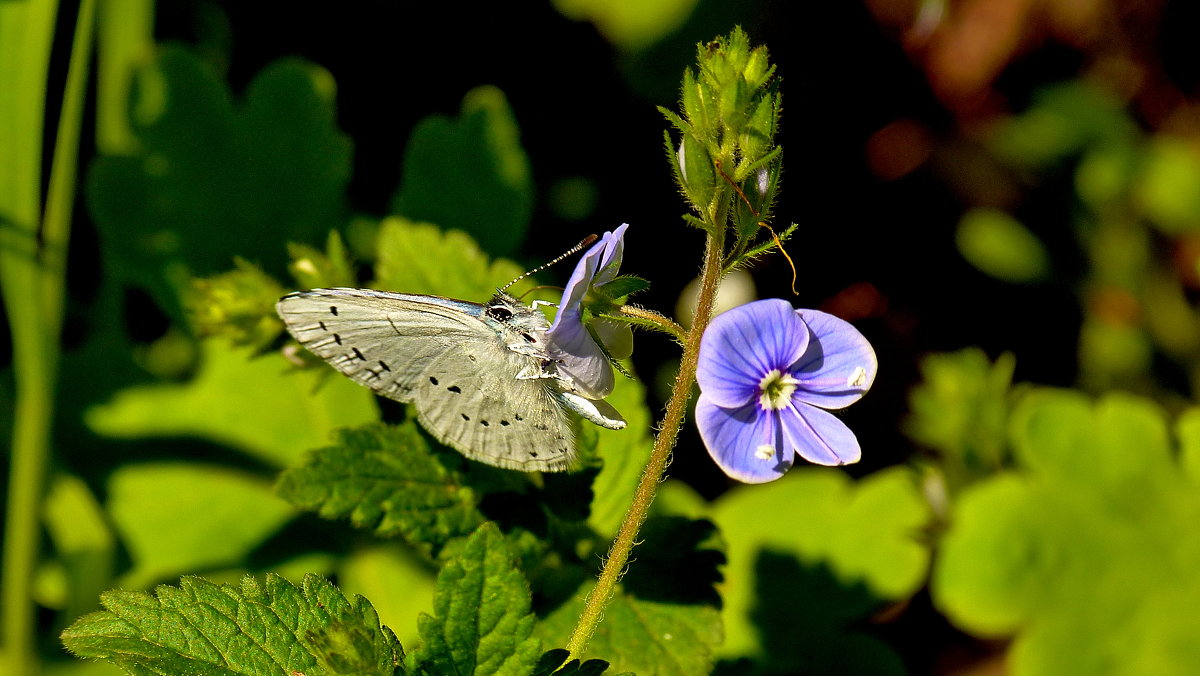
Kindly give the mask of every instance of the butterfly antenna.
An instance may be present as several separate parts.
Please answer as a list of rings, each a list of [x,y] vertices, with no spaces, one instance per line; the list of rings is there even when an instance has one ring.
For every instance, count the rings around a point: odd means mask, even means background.
[[[573,255],[593,243],[599,238],[596,234],[591,234],[567,251],[550,261],[532,270],[525,272],[505,285],[500,291],[505,291],[518,282],[551,266]]]

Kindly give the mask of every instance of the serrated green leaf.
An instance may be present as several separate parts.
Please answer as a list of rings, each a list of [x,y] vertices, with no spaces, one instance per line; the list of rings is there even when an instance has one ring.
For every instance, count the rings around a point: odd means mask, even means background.
[[[360,596],[351,601],[324,579],[307,575],[302,590],[279,576],[269,574],[261,584],[252,577],[245,578],[240,588],[229,585],[216,585],[196,577],[184,577],[179,587],[159,586],[153,595],[144,592],[110,591],[102,595],[103,610],[80,618],[61,634],[66,647],[78,656],[106,659],[134,674],[188,674],[210,676],[260,676],[266,674],[352,674],[390,676],[403,660],[403,650],[388,627],[380,625],[370,603]]]
[[[288,505],[273,494],[268,482],[239,471],[215,466],[181,463],[154,463],[119,467],[109,479],[107,507],[115,526],[131,556],[134,566],[120,581],[123,587],[140,588],[183,572],[235,564],[287,521],[293,514]]]
[[[541,654],[540,641],[531,636],[535,618],[530,609],[531,603],[528,583],[516,564],[509,546],[495,524],[486,521],[468,538],[456,557],[448,562],[439,573],[434,598],[435,616],[421,616],[420,627],[423,644],[411,657],[423,674],[488,674],[524,676],[532,670]]]
[[[543,654],[531,676],[598,676],[606,671],[609,665],[606,661],[596,659],[590,659],[585,662],[575,659],[565,662],[569,654],[566,649],[552,649]]]
[[[713,652],[722,639],[720,610],[708,604],[685,604],[641,599],[619,590],[606,608],[604,619],[589,643],[587,656],[595,655],[610,663],[613,669],[664,676],[706,674],[710,672],[714,661]],[[590,587],[580,591],[575,597],[555,610],[538,625],[537,633],[547,642],[564,643],[583,608],[583,598]]]
[[[468,535],[484,521],[478,509],[476,492],[465,483],[461,473],[446,465],[460,462],[449,450],[436,456],[411,420],[400,426],[371,425],[338,431],[336,445],[310,452],[300,465],[286,470],[279,479],[279,494],[300,508],[317,512],[324,518],[348,518],[356,527],[374,529],[377,535],[385,537],[398,536],[434,555],[451,539]]]
[[[1014,674],[1098,673],[1189,673],[1200,670],[1200,660],[1191,623],[1200,594],[1200,542],[1187,536],[1200,516],[1195,480],[1176,466],[1163,412],[1150,401],[1122,394],[1109,395],[1094,403],[1071,391],[1039,390],[1022,400],[1012,418],[1012,436],[1020,470],[978,484],[961,496],[952,525],[943,541],[931,585],[934,601],[956,625],[982,636],[1015,636],[1008,664]]]
[[[182,48],[168,47],[136,76],[133,118],[141,152],[131,155],[101,157],[93,165],[87,180],[88,203],[112,263],[108,269],[148,289],[173,316],[179,316],[174,291],[180,282],[180,267],[202,276],[226,269],[233,253],[253,258],[272,274],[283,274],[286,263],[279,240],[312,241],[322,236],[342,218],[345,188],[350,172],[350,142],[334,125],[334,84],[327,71],[298,60],[282,60],[267,67],[248,85],[244,106],[236,106],[227,88],[194,56]]]
[[[640,534],[641,544],[635,549],[629,569],[605,613],[605,617],[590,640],[585,658],[594,657],[608,661],[615,670],[666,675],[710,673],[715,650],[723,638],[719,607],[721,603],[714,586],[722,578],[718,567],[726,561],[712,523],[702,520],[656,516],[647,521]],[[565,645],[583,608],[584,600],[594,583],[588,581],[537,625],[536,632],[548,645]]]
[[[836,469],[794,468],[784,479],[763,486],[739,487],[722,496],[709,512],[728,544],[729,563],[721,589],[727,638],[719,654],[731,657],[760,654],[764,630],[795,623],[822,627],[825,634],[840,635],[842,640],[863,640],[852,626],[885,601],[906,599],[920,587],[927,569],[930,551],[918,540],[931,515],[910,471],[900,468],[885,470],[855,482]],[[782,576],[762,581],[758,567],[764,550],[777,557],[795,557],[826,595],[792,607],[769,606],[782,615],[771,617],[752,614],[771,599],[758,597],[756,593],[804,595],[803,581]],[[833,649],[827,640],[803,641],[810,659],[817,660],[820,653]]]
[[[377,241],[377,258],[373,288],[410,293],[430,294],[482,303],[500,288],[524,272],[515,262],[501,258],[491,260],[470,235],[459,231],[445,231],[431,224],[417,223],[398,217],[388,217],[380,225]],[[520,296],[537,284],[531,279],[525,279],[508,289],[513,295]],[[455,274],[447,274],[447,270],[453,270]]]
[[[371,391],[324,369],[296,372],[274,354],[253,359],[250,349],[229,347],[222,340],[203,341],[201,369],[189,384],[139,385],[120,391],[108,402],[88,409],[84,420],[100,436],[126,439],[172,436],[195,436],[228,445],[282,467],[307,450],[328,442],[334,429],[378,420],[378,411]]]
[[[403,179],[392,204],[391,212],[416,221],[432,221],[447,230],[460,230],[469,234],[494,255],[512,255],[523,240],[532,215],[533,191],[528,159],[519,141],[519,130],[504,94],[495,87],[483,86],[470,90],[464,98],[461,116],[453,119],[438,115],[425,118],[415,128],[405,150]]]
[[[415,552],[397,543],[386,543],[362,548],[354,551],[340,563],[337,576],[339,585],[346,594],[359,594],[372,599],[381,621],[395,632],[403,645],[416,645],[418,635],[417,619],[421,613],[429,611],[432,607],[435,574],[433,568]]]

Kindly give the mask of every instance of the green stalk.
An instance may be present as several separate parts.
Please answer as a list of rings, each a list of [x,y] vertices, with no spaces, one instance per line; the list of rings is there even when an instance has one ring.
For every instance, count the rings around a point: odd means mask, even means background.
[[[0,171],[0,257],[0,281],[12,331],[15,386],[14,424],[0,598],[2,604],[4,673],[33,675],[40,671],[35,642],[36,632],[32,590],[40,533],[40,518],[46,470],[49,460],[65,276],[65,256],[74,194],[79,135],[91,46],[94,0],[84,0],[80,5],[44,215],[38,219],[41,149],[46,76],[57,4],[52,0],[30,0],[0,8],[0,71],[12,85],[0,100],[0,136],[10,150]]]
[[[680,365],[651,454],[630,506],[614,540],[598,580],[586,599],[584,609],[566,646],[571,659],[582,657],[616,590],[616,586],[628,562],[640,529],[647,517],[684,419],[696,371],[701,337],[710,320],[722,272],[723,228],[715,227],[710,230],[717,235],[706,238],[706,249],[693,325],[687,333]]]

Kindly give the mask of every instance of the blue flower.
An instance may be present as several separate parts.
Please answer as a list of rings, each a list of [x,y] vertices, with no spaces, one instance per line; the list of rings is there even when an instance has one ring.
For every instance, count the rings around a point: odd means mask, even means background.
[[[858,462],[862,451],[853,432],[827,409],[841,409],[858,400],[872,386],[877,370],[877,359],[869,342],[851,324],[826,313],[806,309],[794,310],[785,300],[769,299],[745,304],[715,317],[702,338],[696,378],[701,391],[696,407],[696,423],[710,455],[728,476],[747,483],[761,483],[779,478],[791,467],[796,453],[811,462],[827,466]]]
[[[619,359],[632,352],[632,333],[628,325],[601,319],[592,321],[592,329],[609,350],[607,356],[583,322],[582,304],[586,295],[595,287],[611,281],[616,277],[623,255],[623,236],[628,225],[623,224],[611,232],[606,232],[580,259],[564,290],[554,322],[545,333],[548,356],[556,362],[558,373],[579,394],[589,399],[598,400],[610,395],[614,386],[614,377],[608,354]]]

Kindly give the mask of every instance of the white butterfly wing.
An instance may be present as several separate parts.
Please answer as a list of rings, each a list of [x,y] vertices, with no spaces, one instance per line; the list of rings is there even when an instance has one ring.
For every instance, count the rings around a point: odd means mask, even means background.
[[[482,342],[461,345],[431,363],[413,393],[420,421],[436,438],[471,457],[497,466],[526,471],[559,471],[567,469],[574,460],[575,439],[572,421],[552,394],[547,380],[517,379],[516,375],[531,359],[513,352],[498,343],[489,344]],[[497,362],[504,364],[503,368],[493,368]]]
[[[569,416],[563,411],[544,380],[516,378],[518,373],[537,362],[535,358],[509,350],[505,336],[484,321],[482,305],[437,297],[356,289],[322,289],[285,295],[275,306],[289,331],[302,345],[349,377],[388,398],[415,403],[420,421],[435,438],[482,462],[511,469],[553,471],[566,470],[574,456],[574,431]]]

